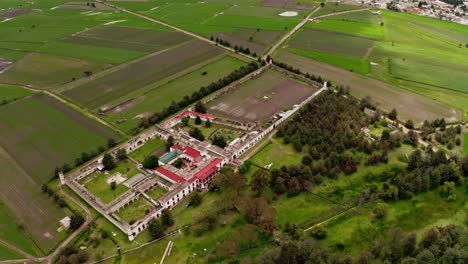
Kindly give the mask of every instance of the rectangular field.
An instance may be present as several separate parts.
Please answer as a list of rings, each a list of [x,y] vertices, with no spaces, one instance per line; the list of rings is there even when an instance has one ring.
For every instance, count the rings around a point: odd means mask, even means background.
[[[273,70],[269,70],[258,77],[248,81],[225,95],[209,103],[209,112],[219,116],[242,122],[260,122],[268,118],[281,111],[286,110],[295,104],[299,103],[314,93],[315,89],[302,83],[289,78],[281,73]]]
[[[226,76],[230,73],[244,65],[245,62],[231,56],[226,56],[192,71],[180,77],[163,84],[156,82],[155,87],[145,92],[128,102],[120,105],[105,115],[104,119],[127,131],[136,126],[140,120],[139,116],[146,116],[152,113],[160,111],[171,104],[172,100],[176,102],[180,100],[185,96],[190,96],[196,91],[205,86]]]
[[[102,106],[111,101],[135,91],[171,75],[221,54],[221,50],[213,46],[200,41],[193,41],[163,52],[143,59],[128,65],[116,71],[97,79],[93,79],[84,84],[62,92],[62,94],[75,101],[89,108],[94,109]]]
[[[0,108],[0,144],[23,168],[29,174],[39,183],[49,179],[53,174],[54,168],[65,163],[73,164],[74,160],[83,152],[95,150],[100,146],[105,146],[109,138],[119,139],[119,136],[108,128],[89,119],[52,98],[42,94],[37,94]]]
[[[0,106],[7,103],[12,101],[21,99],[22,98],[33,94],[33,92],[31,91],[18,86],[6,85],[0,85]]]

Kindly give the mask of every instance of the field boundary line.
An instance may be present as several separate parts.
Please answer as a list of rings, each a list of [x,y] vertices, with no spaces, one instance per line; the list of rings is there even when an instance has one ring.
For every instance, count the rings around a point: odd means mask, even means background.
[[[222,46],[224,45],[219,45],[216,42],[204,37],[194,33],[175,26],[171,24],[162,21],[142,14],[138,12],[132,11],[116,5],[105,2],[101,0],[95,0],[98,2],[105,5],[109,6],[126,13],[134,15],[147,20],[170,28],[178,32],[180,32],[193,37],[200,40],[207,42],[222,48],[229,51],[240,55],[248,58],[252,60],[258,59],[254,57],[246,54],[236,52],[233,48]]]
[[[312,19],[316,19],[320,18],[333,16],[338,15],[350,13],[357,12],[366,11],[364,10],[368,10],[371,8],[362,8],[360,9],[344,11],[333,13],[323,15],[312,18]]]
[[[15,252],[28,258],[34,258],[34,256],[33,256],[19,248],[0,238],[0,245],[1,245]]]

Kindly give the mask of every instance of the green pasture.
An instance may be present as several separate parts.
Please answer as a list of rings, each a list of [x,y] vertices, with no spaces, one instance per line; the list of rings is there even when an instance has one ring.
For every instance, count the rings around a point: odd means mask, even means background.
[[[312,17],[316,17],[330,14],[334,13],[347,11],[359,9],[362,9],[363,7],[358,5],[354,5],[344,4],[336,2],[329,2],[324,4],[326,5],[314,13]]]
[[[41,182],[50,178],[56,166],[61,166],[66,162],[70,164],[84,151],[96,150],[100,146],[105,146],[109,138],[119,139],[119,136],[108,128],[89,119],[52,98],[41,94],[37,94],[14,103],[3,106],[0,110],[0,128],[0,143],[20,165],[38,181]]]
[[[357,12],[339,14],[322,18],[325,20],[336,20],[347,21],[358,22],[375,24],[379,24],[381,20],[380,15],[372,13],[372,11],[359,11]]]
[[[176,102],[180,100],[185,96],[191,96],[193,92],[198,91],[201,87],[206,86],[213,82],[226,76],[230,73],[244,65],[246,63],[231,56],[223,56],[222,58],[205,65],[201,65],[195,69],[181,76],[163,83],[158,82],[146,91],[135,96],[139,102],[119,113],[111,112],[105,115],[104,119],[127,131],[134,127],[140,120],[135,117],[141,114],[150,113],[160,111],[169,105],[172,101]]]
[[[3,246],[4,245],[0,245],[0,260],[6,260],[17,259],[21,259],[25,257],[21,255],[20,254],[13,251],[8,248]]]
[[[2,104],[2,102],[8,102],[18,100],[27,96],[29,96],[33,94],[33,92],[24,88],[18,86],[6,85],[0,85],[0,104]]]
[[[144,145],[137,149],[129,153],[129,156],[139,161],[139,162],[143,162],[146,157],[152,154],[158,150],[164,147],[165,147],[166,143],[162,140],[160,138],[156,137],[156,138],[149,140],[151,141],[144,142]]]
[[[6,207],[6,206],[0,203],[0,239],[9,243],[31,255],[36,256],[41,255],[38,251],[31,240],[26,236],[25,231],[21,229],[15,221],[13,216]]]
[[[106,174],[98,172],[95,172],[85,178],[81,179],[80,183],[84,185],[87,189],[101,199],[105,204],[110,202],[127,191],[128,189],[124,184],[124,182],[117,184],[116,188],[112,191],[110,184],[107,183],[108,178],[112,177],[115,173],[121,173],[123,177],[127,177],[127,180],[138,174],[139,170],[135,166],[134,164],[128,161],[122,161],[117,164],[117,167],[110,171]]]
[[[323,30],[336,32],[349,34],[350,35],[377,40],[383,39],[384,35],[384,27],[378,24],[365,23],[361,22],[349,21],[350,20],[345,21],[337,20],[327,19],[322,21],[314,22],[310,22],[306,24],[306,28],[309,28]]]
[[[136,222],[136,221],[141,219],[142,218],[151,211],[154,207],[151,203],[141,196],[139,199],[135,200],[131,203],[115,212],[120,218],[128,223]]]

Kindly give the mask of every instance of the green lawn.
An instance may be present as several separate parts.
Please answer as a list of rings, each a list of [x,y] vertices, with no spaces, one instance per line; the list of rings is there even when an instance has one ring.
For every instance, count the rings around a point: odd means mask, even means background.
[[[378,40],[383,39],[384,35],[383,26],[376,24],[366,23],[349,20],[344,21],[342,20],[327,19],[319,22],[311,22],[306,24],[306,28],[307,28],[337,32],[353,35],[360,37]]]
[[[33,92],[24,88],[16,86],[8,85],[0,85],[0,105],[4,102],[8,102],[18,100],[25,97],[33,94]]]
[[[259,166],[264,167],[272,163],[273,164],[272,168],[279,168],[284,165],[288,166],[291,165],[300,165],[303,154],[297,152],[293,149],[292,145],[287,145],[273,138],[254,155],[251,157],[250,161]]]
[[[371,13],[373,12],[371,11],[359,11],[361,12],[356,12],[341,14],[330,16],[323,19],[326,20],[334,20],[349,21],[367,23],[375,24],[379,24],[381,20],[379,15]]]
[[[142,218],[154,208],[154,205],[153,205],[143,197],[141,196],[140,198],[134,201],[128,205],[120,209],[116,212],[114,213],[116,214],[122,219],[128,223],[131,223],[136,221]]]
[[[161,187],[157,186],[155,188],[148,192],[147,191],[147,195],[153,199],[153,200],[157,201],[167,193],[167,190]]]
[[[166,143],[166,142],[157,137],[149,141],[145,142],[143,146],[129,153],[129,156],[139,161],[139,162],[143,162],[145,158],[153,153],[159,149],[165,147]]]
[[[118,163],[117,167],[109,172],[108,174],[104,174],[99,172],[95,172],[88,176],[84,178],[80,181],[87,189],[101,199],[105,204],[110,202],[127,191],[129,189],[122,183],[118,184],[114,190],[111,189],[110,184],[107,183],[107,179],[111,177],[117,173],[121,173],[124,178],[125,176],[128,180],[140,172],[131,162],[127,161],[123,161]]]

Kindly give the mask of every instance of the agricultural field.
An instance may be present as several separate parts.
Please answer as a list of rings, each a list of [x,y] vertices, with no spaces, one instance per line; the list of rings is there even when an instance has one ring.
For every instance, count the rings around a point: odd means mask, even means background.
[[[143,58],[105,75],[90,79],[84,84],[61,91],[63,95],[73,100],[90,109],[103,108],[109,107],[109,103],[128,94],[145,88],[145,87],[179,72],[222,54],[221,50],[213,46],[200,41],[194,41],[174,48],[166,51],[149,56]]]
[[[34,93],[29,90],[25,89],[21,87],[9,85],[0,85],[0,105],[2,105],[12,101],[15,101],[31,95]]]
[[[257,77],[248,81],[235,89],[208,104],[209,112],[215,115],[241,122],[261,122],[279,112],[286,110],[295,104],[299,103],[314,93],[317,90],[307,85],[289,78],[283,74],[274,70],[270,70]]]
[[[262,6],[261,1],[231,1],[225,0],[213,2],[196,2],[185,0],[168,3],[163,1],[154,0],[143,2],[115,2],[113,3],[125,8],[163,21],[170,24],[206,37],[217,36],[223,36],[230,42],[232,46],[237,45],[246,47],[259,53],[264,51],[274,42],[267,42],[268,39],[278,40],[279,36],[289,29],[292,29],[311,10],[295,10],[294,16],[282,16],[281,14],[291,10],[286,8],[268,7]],[[252,30],[262,32],[256,36],[251,35]]]
[[[284,53],[286,51],[314,61],[326,63],[355,73],[383,81],[393,86],[397,86],[407,89],[445,104],[456,109],[449,110],[454,114],[460,110],[464,110],[466,119],[468,93],[464,84],[468,81],[467,63],[468,59],[468,50],[463,46],[468,40],[468,32],[465,26],[453,23],[428,18],[388,11],[381,11],[381,15],[371,11],[361,11],[352,13],[333,15],[322,17],[306,24],[304,28],[297,32],[278,55],[279,58],[290,59],[290,63],[297,67],[302,65],[294,65],[298,59]],[[348,78],[336,76],[339,70],[322,65],[314,72],[344,85],[348,85],[352,88],[361,90],[365,83],[359,84],[353,79],[368,79],[343,72]],[[451,121],[459,120],[464,116],[447,115],[447,111],[433,111],[440,117],[450,118]],[[378,101],[382,100],[371,91],[375,86],[368,88],[368,94]]]
[[[363,7],[358,5],[342,4],[338,2],[327,2],[329,3],[325,3],[324,7],[320,8],[318,11],[314,13],[312,17],[316,17],[329,15],[329,14],[353,10],[362,9]]]
[[[206,86],[213,82],[226,76],[230,73],[244,65],[246,62],[231,56],[223,56],[213,61],[192,70],[186,73],[182,72],[181,76],[176,76],[172,79],[164,83],[160,82],[150,85],[147,91],[136,94],[131,94],[134,99],[130,99],[117,107],[106,113],[103,118],[113,124],[127,132],[137,125],[140,120],[139,116],[146,116],[152,113],[160,111],[171,104],[172,101],[176,102],[180,100],[185,96],[191,96],[193,92],[198,91],[201,87]]]

